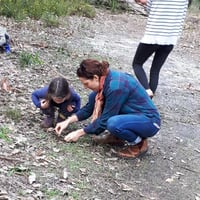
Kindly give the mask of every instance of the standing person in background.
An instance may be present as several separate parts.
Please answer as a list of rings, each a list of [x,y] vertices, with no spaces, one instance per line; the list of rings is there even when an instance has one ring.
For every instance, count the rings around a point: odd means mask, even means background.
[[[64,121],[56,125],[55,130],[59,136],[66,127],[71,123],[87,119],[91,116],[92,118],[91,122],[85,127],[72,132],[65,136],[64,140],[67,142],[75,142],[82,136],[87,134],[92,135],[95,142],[99,144],[122,145],[127,144],[124,149],[121,149],[117,154],[118,156],[128,158],[135,158],[147,152],[148,149],[147,138],[154,136],[160,130],[160,116],[158,110],[148,96],[145,90],[134,77],[129,74],[111,70],[109,70],[109,63],[105,61],[101,62],[91,59],[86,59],[81,62],[80,66],[77,70],[77,75],[84,87],[92,90],[93,91],[89,96],[88,103],[84,106],[76,113],[69,117]],[[106,130],[110,131],[107,134],[99,135]]]
[[[70,88],[68,83],[66,79],[62,77],[57,77],[52,80],[49,85],[42,88],[36,90],[32,92],[32,100],[34,104],[37,108],[40,108],[43,114],[46,115],[45,119],[42,121],[41,126],[43,128],[49,128],[54,126],[55,111],[55,107],[59,108],[58,109],[58,117],[56,121],[56,123],[63,121],[68,117],[79,110],[80,108],[80,96],[71,88]]]
[[[139,4],[145,5],[148,15],[147,23],[145,32],[143,37],[137,48],[133,61],[132,66],[135,74],[137,78],[142,85],[146,90],[149,96],[152,98],[156,90],[158,85],[159,77],[160,70],[177,41],[180,35],[183,28],[184,19],[185,19],[188,6],[188,0],[134,0]],[[143,65],[147,60],[154,52],[154,55],[150,70],[149,81],[143,67]]]

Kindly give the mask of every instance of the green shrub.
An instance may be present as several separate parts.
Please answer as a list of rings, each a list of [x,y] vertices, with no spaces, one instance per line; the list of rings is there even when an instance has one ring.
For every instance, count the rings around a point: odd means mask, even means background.
[[[94,8],[90,5],[86,3],[83,1],[77,0],[73,0],[75,1],[68,1],[67,6],[68,7],[67,11],[67,15],[76,15],[83,16],[87,17],[92,18],[95,16],[95,12]]]
[[[29,17],[35,19],[41,19],[45,12],[46,13],[50,13],[52,17],[53,16],[57,16],[57,17],[61,16],[72,15],[79,15],[89,17],[94,17],[95,15],[95,11],[93,7],[86,2],[86,0],[55,0],[1,0],[0,15],[3,15],[7,17],[11,17],[15,19],[24,19],[25,17]]]
[[[59,22],[58,17],[53,14],[54,13],[45,12],[42,16],[41,18],[43,22],[44,22],[46,27],[58,27],[59,26]]]
[[[109,9],[114,12],[114,11],[119,10],[126,10],[128,8],[126,3],[123,2],[118,0],[88,0],[88,2],[92,4],[97,6],[98,7],[104,7],[108,9]]]

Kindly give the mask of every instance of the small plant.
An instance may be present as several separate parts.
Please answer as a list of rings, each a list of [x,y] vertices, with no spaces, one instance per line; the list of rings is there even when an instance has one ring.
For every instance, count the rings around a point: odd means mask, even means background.
[[[86,191],[84,190],[89,189],[88,183],[87,183],[84,181],[79,180],[76,184],[76,188],[78,188],[78,191]],[[79,193],[76,191],[72,191],[70,194],[70,196],[72,196],[74,200],[79,200],[80,198],[80,193]]]
[[[117,0],[109,0],[109,4],[111,8],[112,12],[113,11],[117,8],[118,4]]]
[[[47,136],[47,134],[43,132],[39,132],[41,133],[38,133],[36,137],[38,137],[36,138],[41,140],[46,138]]]
[[[59,25],[59,21],[57,16],[52,13],[46,12],[42,15],[42,18],[41,18],[44,23],[46,27],[58,27]]]
[[[9,170],[9,171],[8,175],[11,176],[14,174],[18,174],[21,175],[26,174],[31,170],[27,168],[22,166],[13,166],[15,167],[11,167]]]
[[[21,117],[21,111],[18,109],[8,109],[5,111],[5,115],[9,118],[17,122],[20,121]]]
[[[128,10],[128,5],[125,1],[115,0],[88,0],[88,2],[98,7],[101,7],[106,8],[112,11],[113,12],[117,11]]]
[[[24,52],[23,51],[20,55],[20,59],[19,57],[20,62],[20,66],[21,68],[25,68],[26,67],[34,64],[39,65],[43,64],[43,63],[40,59],[37,53],[34,55],[30,53]]]
[[[95,16],[95,12],[94,8],[90,5],[85,3],[84,1],[77,0],[72,2],[69,1],[68,3],[68,7],[67,14],[70,15],[76,15],[92,18]]]
[[[9,129],[6,127],[0,127],[0,139],[2,139],[7,142],[10,142],[10,138],[8,136],[9,132],[10,134],[10,129]]]
[[[80,196],[77,191],[73,191],[71,194],[71,196],[72,196],[74,200],[79,200],[80,198]]]
[[[49,189],[45,191],[43,192],[45,192],[45,196],[49,199],[53,198],[54,197],[61,196],[62,194],[63,193],[59,190],[55,189]]]

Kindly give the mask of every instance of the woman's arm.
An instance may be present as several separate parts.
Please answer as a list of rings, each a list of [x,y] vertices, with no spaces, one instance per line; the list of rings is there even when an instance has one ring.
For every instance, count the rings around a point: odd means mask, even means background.
[[[91,92],[93,93],[89,93],[91,94],[89,95],[87,104],[82,107],[76,114],[80,122],[81,121],[87,119],[92,115],[94,107],[96,94],[98,93],[94,92]]]
[[[106,93],[104,106],[103,111],[100,117],[98,118],[93,122],[89,124],[84,129],[85,132],[89,134],[99,134],[104,131],[107,127],[107,120],[111,117],[115,115],[118,115],[122,106],[125,104],[128,94],[128,89],[126,88],[118,88],[116,89],[107,91]]]

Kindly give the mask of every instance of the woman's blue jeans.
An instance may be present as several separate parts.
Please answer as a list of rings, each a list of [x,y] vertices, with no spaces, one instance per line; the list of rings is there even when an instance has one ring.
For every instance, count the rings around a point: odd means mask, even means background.
[[[146,138],[154,136],[159,130],[160,128],[160,119],[154,118],[150,118],[142,114],[125,114],[121,115],[117,115],[110,118],[107,122],[107,130],[111,133],[117,137],[127,141],[131,143],[135,141],[138,136],[142,138]]]

